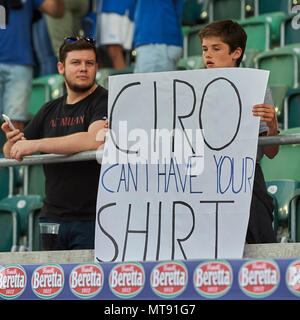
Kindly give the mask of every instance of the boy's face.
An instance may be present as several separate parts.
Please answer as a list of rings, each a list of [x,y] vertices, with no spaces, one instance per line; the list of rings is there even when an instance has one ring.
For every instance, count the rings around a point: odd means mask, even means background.
[[[242,53],[241,48],[238,48],[234,51],[230,53],[230,49],[229,45],[222,41],[220,37],[210,36],[212,37],[205,37],[202,42],[203,56],[204,61],[206,68],[220,68],[237,67],[237,61]]]

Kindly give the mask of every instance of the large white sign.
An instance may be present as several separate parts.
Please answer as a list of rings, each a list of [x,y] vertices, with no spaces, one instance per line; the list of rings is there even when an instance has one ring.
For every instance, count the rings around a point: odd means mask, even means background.
[[[229,68],[223,69],[184,71],[114,76],[109,79],[109,130],[105,145],[97,201],[95,245],[95,262],[124,261],[147,261],[177,259],[197,259],[242,258],[251,202],[258,138],[259,118],[252,116],[252,105],[263,103],[269,72],[255,69]]]

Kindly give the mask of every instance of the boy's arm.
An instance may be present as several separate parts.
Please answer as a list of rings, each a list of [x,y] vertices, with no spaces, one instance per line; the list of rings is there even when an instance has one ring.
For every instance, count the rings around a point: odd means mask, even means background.
[[[266,104],[258,104],[260,105],[255,105],[253,108],[253,115],[255,116],[259,116],[261,121],[265,121],[268,127],[268,131],[261,134],[259,135],[264,136],[273,136],[278,135],[278,129],[277,124],[276,113],[273,107],[273,106]],[[264,148],[264,152],[267,156],[267,157],[271,159],[275,157],[278,152],[280,146],[276,145],[271,145],[273,146],[265,146]]]
[[[10,152],[10,157],[19,161],[22,161],[23,157],[27,155],[31,155],[37,152],[47,153],[62,154],[71,154],[83,151],[96,150],[104,143],[104,139],[101,141],[97,141],[97,134],[102,130],[106,130],[107,125],[105,120],[97,120],[90,125],[87,132],[80,132],[61,137],[45,138],[33,140],[22,140],[18,141],[11,147]]]

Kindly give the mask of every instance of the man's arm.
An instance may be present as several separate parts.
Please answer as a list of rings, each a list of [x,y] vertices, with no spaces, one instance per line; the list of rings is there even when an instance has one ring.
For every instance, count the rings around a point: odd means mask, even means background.
[[[55,18],[62,18],[64,15],[64,0],[44,0],[44,2],[40,5],[39,10]]]
[[[71,154],[79,152],[92,150],[96,150],[104,143],[104,139],[101,141],[97,140],[97,135],[101,131],[105,131],[107,126],[107,121],[103,120],[97,120],[90,125],[87,132],[80,132],[61,137],[45,138],[33,140],[19,140],[11,147],[10,152],[10,157],[19,161],[22,161],[23,157],[27,155],[31,155],[37,152],[60,154]]]

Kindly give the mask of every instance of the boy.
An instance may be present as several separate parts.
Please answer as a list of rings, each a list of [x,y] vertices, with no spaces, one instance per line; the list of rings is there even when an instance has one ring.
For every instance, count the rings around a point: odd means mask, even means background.
[[[222,68],[239,67],[243,57],[246,45],[247,37],[246,33],[240,25],[230,20],[214,21],[199,32],[199,36],[201,40],[203,52],[203,57],[206,68]],[[246,239],[247,243],[269,243],[276,242],[276,238],[272,226],[273,214],[273,203],[272,199],[267,193],[265,182],[259,162],[264,154],[271,159],[278,153],[278,146],[258,147],[252,200],[251,204],[249,221]],[[271,94],[269,89],[267,89],[264,103],[253,106],[253,115],[261,117],[259,135],[273,136],[278,134],[277,123],[275,111],[272,105],[273,103]]]

